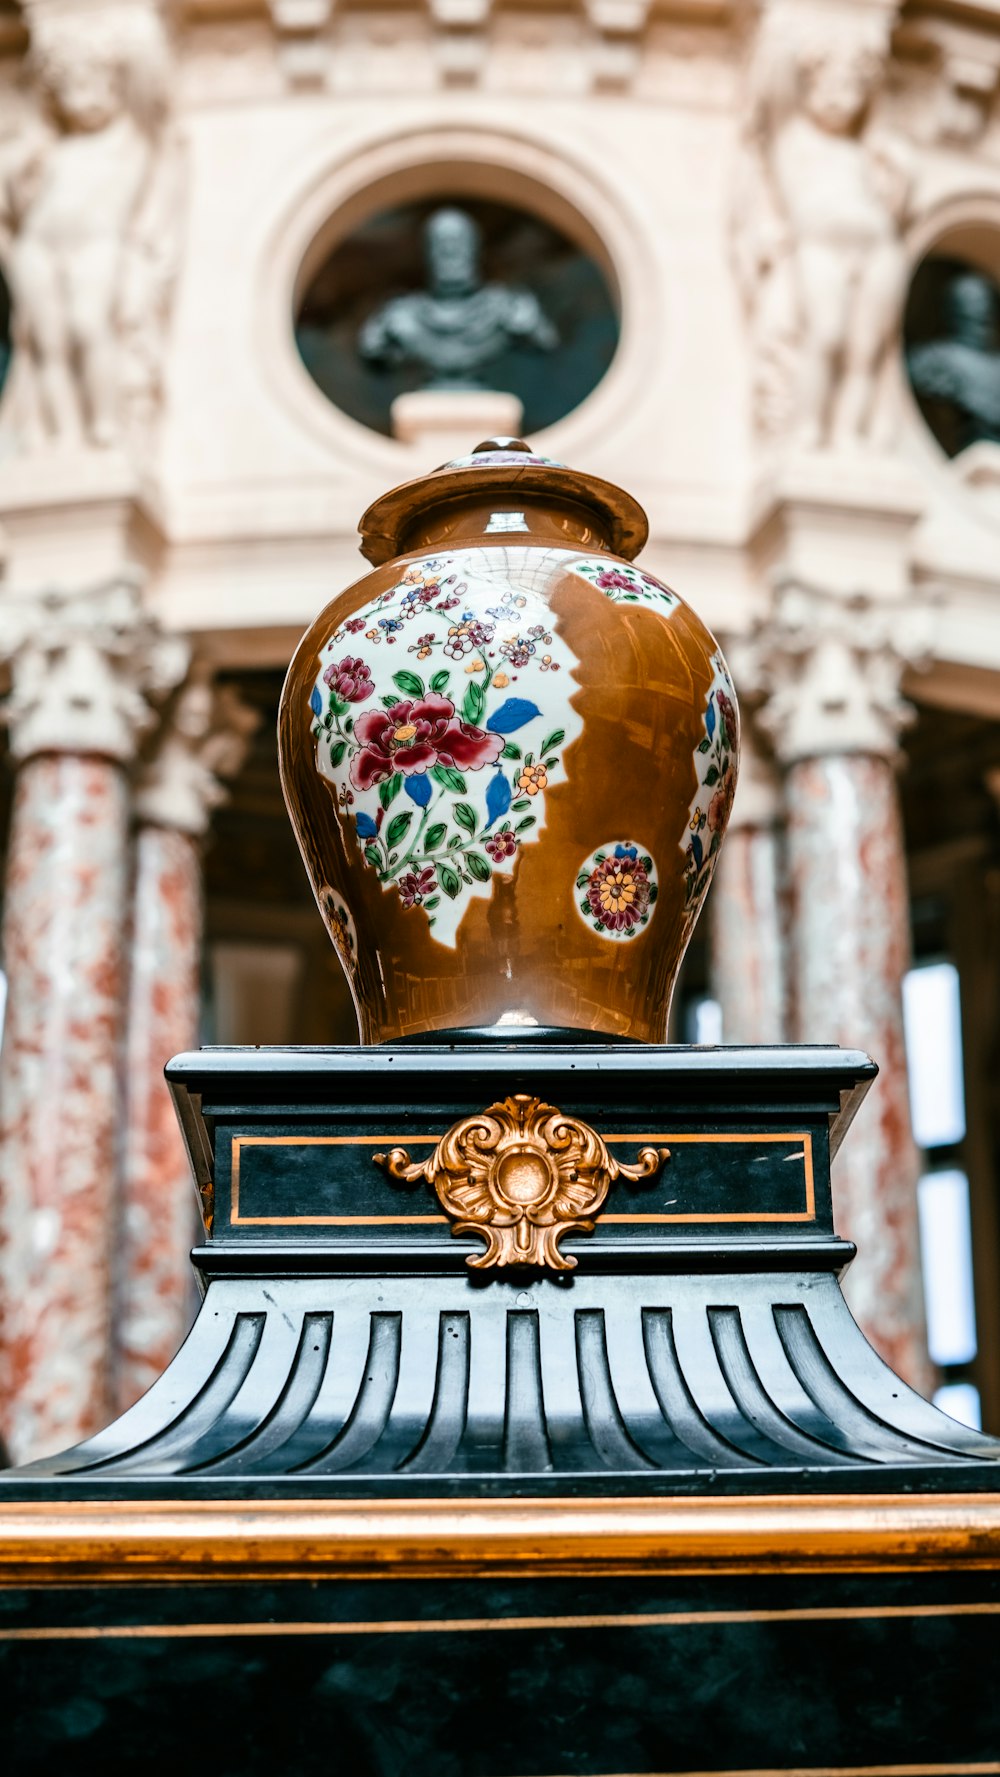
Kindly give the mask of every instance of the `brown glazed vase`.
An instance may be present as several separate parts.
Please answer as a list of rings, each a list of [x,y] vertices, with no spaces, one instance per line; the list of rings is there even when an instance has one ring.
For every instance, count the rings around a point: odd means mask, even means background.
[[[735,788],[739,722],[733,686],[716,641],[681,598],[630,563],[647,539],[646,515],[621,489],[535,455],[520,441],[489,441],[471,455],[384,495],[361,521],[362,550],[375,569],[328,605],[302,639],[286,678],[279,720],[280,765],[286,802],[320,909],[349,979],[365,1044],[452,1028],[531,1023],[662,1043],[673,983],[712,875]]]

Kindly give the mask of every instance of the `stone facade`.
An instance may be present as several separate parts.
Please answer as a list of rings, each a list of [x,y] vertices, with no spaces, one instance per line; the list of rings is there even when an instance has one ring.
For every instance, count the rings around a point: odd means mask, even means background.
[[[304,290],[331,250],[369,216],[423,199],[517,206],[561,230],[600,266],[621,312],[611,367],[583,403],[535,437],[542,451],[628,486],[651,513],[650,572],[676,584],[729,647],[754,742],[711,917],[713,969],[727,1040],[867,1043],[884,1069],[838,1178],[841,1228],[862,1243],[854,1306],[876,1344],[926,1385],[899,985],[910,953],[907,869],[896,778],[909,711],[1000,718],[1000,607],[996,596],[1000,447],[980,442],[951,460],[940,450],[908,388],[901,342],[905,299],[919,261],[938,252],[1000,275],[1000,23],[954,0],[767,0],[753,11],[725,0],[409,0],[261,0],[232,9],[209,0],[8,0],[0,9],[0,265],[12,299],[12,364],[0,405],[0,647],[9,666],[8,728],[14,789],[3,911],[9,1011],[1,1067],[4,1433],[20,1459],[80,1436],[149,1381],[185,1327],[188,1186],[158,1072],[169,1050],[195,1042],[206,943],[214,1008],[253,1001],[246,949],[270,933],[268,1016],[282,995],[290,1039],[352,1035],[346,1001],[314,916],[224,875],[219,780],[258,784],[269,746],[236,689],[278,672],[321,603],[358,576],[356,518],[377,494],[447,456],[468,415],[511,411],[510,395],[410,402],[394,438],[363,427],[321,394],[296,351],[293,321]],[[41,1342],[61,1350],[59,1375],[46,1370]],[[217,887],[203,929],[203,871]],[[257,1040],[249,1011],[236,1036]]]

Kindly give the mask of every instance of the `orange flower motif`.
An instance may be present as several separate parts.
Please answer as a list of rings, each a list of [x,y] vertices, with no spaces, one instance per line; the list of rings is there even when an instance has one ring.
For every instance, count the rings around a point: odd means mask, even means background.
[[[548,779],[545,767],[539,764],[525,766],[519,777],[518,786],[521,792],[533,797],[547,787]]]
[[[495,674],[492,682],[495,687],[501,689],[505,688],[511,683],[508,675],[501,671]]]

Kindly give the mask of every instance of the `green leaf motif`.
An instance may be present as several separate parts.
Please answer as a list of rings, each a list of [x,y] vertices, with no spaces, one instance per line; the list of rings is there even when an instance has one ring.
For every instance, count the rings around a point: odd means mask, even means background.
[[[345,700],[341,699],[336,693],[331,690],[329,701],[329,709],[331,714],[337,716],[341,716],[347,713],[350,707],[349,703]]]
[[[382,783],[379,788],[379,800],[383,809],[387,809],[389,805],[398,793],[402,785],[402,774],[397,772]]]
[[[501,757],[503,759],[520,760],[522,756],[522,751],[515,743],[508,741],[504,747]]]
[[[346,752],[346,742],[341,740],[331,747],[330,754],[331,767],[336,767],[340,765]]]
[[[466,865],[472,877],[481,882],[489,881],[492,874],[491,868],[486,858],[477,852],[468,852],[465,857]]]
[[[429,775],[437,782],[454,793],[460,795],[464,795],[467,788],[465,778],[455,768],[435,763],[430,769]]]
[[[577,889],[585,887],[589,881],[589,874],[585,871],[578,875],[576,883]]]
[[[713,787],[719,780],[719,770],[713,765],[706,774],[704,780],[705,787]]]
[[[425,689],[423,680],[416,674],[411,671],[405,669],[393,674],[393,683],[407,696],[423,696]]]
[[[429,912],[440,905],[440,896],[435,895],[423,902],[424,909]]]
[[[485,706],[485,694],[479,683],[475,681],[471,681],[466,691],[462,706],[462,718],[473,725],[479,725]]]
[[[709,751],[711,743],[709,738],[705,737],[699,744],[697,751],[702,754]]]
[[[385,839],[386,845],[390,849],[398,845],[406,833],[413,819],[412,810],[396,815],[390,822],[387,829]]]
[[[544,739],[539,750],[541,755],[545,755],[555,748],[559,747],[565,739],[565,731],[561,729],[557,729]]]
[[[469,804],[465,802],[459,802],[454,807],[454,818],[457,823],[473,836],[477,832],[478,818],[475,809]]]
[[[521,797],[513,802],[511,806],[514,812],[518,812],[530,807],[530,799],[526,797]]]
[[[522,832],[532,827],[536,824],[536,818],[533,816],[527,816],[517,823],[515,831],[518,833]]]
[[[434,692],[440,694],[446,690],[450,679],[450,671],[446,669],[437,672],[432,677],[430,683],[430,689]]]
[[[443,891],[449,898],[453,899],[457,897],[461,889],[461,879],[457,871],[447,864],[439,864],[437,868],[440,885]]]
[[[382,695],[381,702],[384,708],[388,710],[392,710],[397,706],[398,700],[397,696]]]
[[[373,845],[369,845],[365,847],[364,856],[367,863],[381,874],[381,857],[377,846]]]
[[[447,828],[446,823],[436,823],[427,830],[424,840],[424,849],[429,852],[434,850],[440,845],[446,834]]]

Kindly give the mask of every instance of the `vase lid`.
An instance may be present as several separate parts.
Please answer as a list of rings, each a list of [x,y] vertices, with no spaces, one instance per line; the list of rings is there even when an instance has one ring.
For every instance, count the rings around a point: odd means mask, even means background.
[[[648,537],[648,521],[644,510],[626,491],[603,479],[574,469],[533,451],[524,440],[492,437],[479,444],[470,454],[454,459],[426,475],[401,484],[373,502],[360,521],[361,553],[376,567],[405,551],[404,534],[434,506],[464,497],[511,489],[554,500],[570,500],[592,512],[607,530],[609,550],[620,557],[630,561],[641,551]]]

